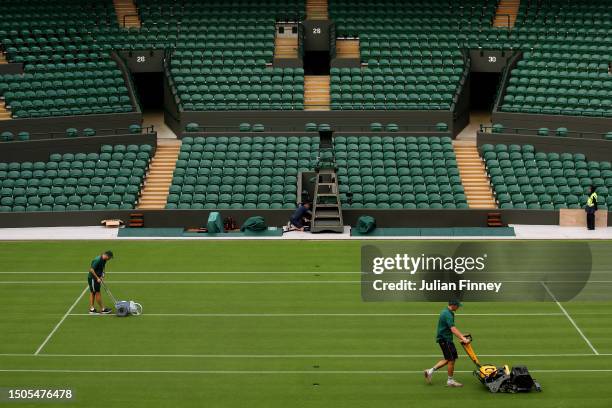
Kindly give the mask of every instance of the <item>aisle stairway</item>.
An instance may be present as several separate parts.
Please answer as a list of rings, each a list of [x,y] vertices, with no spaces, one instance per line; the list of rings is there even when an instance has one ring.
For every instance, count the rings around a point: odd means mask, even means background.
[[[162,139],[158,141],[156,153],[152,160],[147,173],[138,206],[137,209],[162,209],[165,207],[169,190],[172,180],[181,145],[180,140],[171,140]]]
[[[336,39],[336,58],[345,58],[360,59],[360,44],[359,39]]]
[[[483,161],[480,156],[475,142],[467,142],[454,140],[453,144],[456,155],[457,163],[469,208],[497,208],[496,204]]]
[[[278,36],[278,33],[275,39],[275,45],[274,58],[298,58],[298,36]]]
[[[330,76],[316,75],[307,75],[304,79],[304,110],[330,110]]]
[[[5,120],[9,120],[11,119],[11,115],[10,111],[6,108],[5,103],[5,101],[1,100],[0,101],[0,121]]]
[[[494,27],[498,27],[511,28],[515,26],[516,21],[519,10],[520,4],[520,0],[500,0],[497,7],[496,14],[494,18],[493,25]]]
[[[141,28],[141,23],[137,8],[133,0],[113,0],[118,22],[120,27],[129,28]]]
[[[328,20],[328,0],[307,0],[306,7],[307,14],[307,19],[312,20]]]

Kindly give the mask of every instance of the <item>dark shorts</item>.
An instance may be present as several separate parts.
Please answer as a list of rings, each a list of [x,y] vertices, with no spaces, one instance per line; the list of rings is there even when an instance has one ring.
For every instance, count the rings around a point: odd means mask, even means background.
[[[303,219],[291,219],[291,221],[290,221],[292,225],[298,228],[301,228],[305,226],[302,220]]]
[[[439,344],[443,354],[445,360],[454,361],[458,358],[458,354],[455,346],[453,342],[439,341],[438,340],[438,344]]]
[[[88,285],[91,293],[99,293],[100,291],[101,286],[99,282],[92,276],[88,276]]]

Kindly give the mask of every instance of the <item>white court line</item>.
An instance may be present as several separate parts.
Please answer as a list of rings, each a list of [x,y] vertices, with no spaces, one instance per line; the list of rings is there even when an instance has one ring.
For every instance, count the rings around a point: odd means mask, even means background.
[[[400,354],[396,355],[372,354],[330,354],[308,355],[304,354],[290,355],[255,355],[235,354],[218,355],[212,354],[208,355],[204,354],[123,354],[119,355],[115,354],[95,354],[91,355],[85,354],[39,354],[38,357],[80,357],[78,358],[101,357],[132,358],[132,357],[147,358],[213,358],[230,359],[234,358],[273,359],[328,358],[348,359],[373,358],[434,358],[439,357],[439,354]],[[595,355],[591,353],[568,353],[564,354],[478,354],[482,357],[505,357],[509,358],[516,357],[546,358],[553,357],[585,357],[612,356],[612,354],[601,354]],[[31,357],[31,354],[12,354],[4,355],[0,354],[0,356],[6,356],[15,357],[24,356]]]
[[[61,325],[70,314],[87,291],[88,287],[86,286],[81,293],[60,320],[38,348],[34,354],[34,355],[38,355],[43,348],[48,342]]]
[[[196,275],[219,274],[226,274],[230,275],[235,274],[256,274],[260,275],[271,274],[332,274],[363,274],[363,272],[357,271],[352,272],[348,271],[340,271],[336,272],[324,271],[299,271],[293,272],[271,271],[249,271],[245,272],[231,271],[188,271],[184,272],[174,271],[153,271],[149,272],[143,271],[113,271],[109,273],[112,274],[125,275],[123,274],[148,275],[154,274],[161,275],[170,275],[175,274],[179,275],[192,274]],[[50,272],[32,271],[23,272],[13,271],[0,271],[0,274],[23,274],[25,275],[34,274],[38,275],[42,273],[49,274],[75,274],[84,275],[88,272],[79,271],[75,272],[61,271]]]
[[[332,280],[283,280],[281,281],[277,280],[243,281],[236,281],[226,280],[222,281],[214,280],[207,281],[189,280],[167,280],[157,281],[143,280],[139,281],[117,280],[112,282],[112,284],[134,284],[138,285],[149,284],[255,284],[338,284],[358,284],[363,283],[359,280],[338,280],[340,281]],[[64,281],[50,280],[48,281],[0,281],[0,284],[82,284],[84,280],[72,281]],[[529,281],[532,283],[537,283],[537,281]]]
[[[163,280],[159,281],[143,280],[136,281],[130,280],[120,280],[112,281],[113,284],[134,284],[138,285],[171,284],[246,284],[255,285],[278,284],[361,284],[365,282],[359,280],[270,280],[248,281],[216,280]],[[0,284],[72,284],[83,283],[83,280],[73,281],[62,280],[34,281],[0,281]],[[537,284],[542,281],[521,280],[513,280],[509,281],[497,281],[504,283],[530,283]],[[564,284],[575,283],[579,283],[584,284],[584,281],[548,281],[548,283],[560,283]],[[612,280],[597,280],[585,282],[588,283],[612,283]],[[364,281],[370,283],[375,281]]]
[[[440,354],[55,354],[41,353],[37,355],[18,353],[6,353],[0,355],[0,357],[32,357],[41,358],[45,357],[52,358],[96,358],[100,357],[105,358],[192,358],[213,359],[217,358],[222,359],[297,359],[320,358],[350,359],[373,358],[403,359],[408,358],[437,358]],[[562,353],[558,354],[478,354],[482,357],[499,358],[548,358],[571,357],[601,357],[612,356],[612,353],[601,353],[597,355],[590,353]]]
[[[432,316],[439,316],[439,313],[345,313],[150,313],[141,315],[139,317],[145,316],[154,317],[409,317]],[[551,312],[553,313],[461,313],[460,316],[490,316],[494,317],[517,316],[525,317],[530,316],[564,316],[564,313]],[[113,316],[112,314],[104,315],[91,315],[87,313],[71,313],[70,316],[86,316],[94,318],[98,317]]]
[[[412,374],[423,375],[423,370],[319,370],[315,369],[311,370],[214,370],[90,370],[68,369],[0,369],[0,372],[19,373],[91,373],[95,374],[99,373],[118,374],[237,374],[252,375],[271,374],[275,375],[296,374],[367,374],[373,375]],[[612,369],[556,369],[548,370],[544,369],[542,370],[530,370],[530,372],[539,373],[593,373],[612,372]],[[455,371],[455,373],[471,373],[474,371],[464,370],[462,371]]]
[[[549,288],[544,282],[541,282],[542,285],[561,310],[583,339],[591,349],[595,355],[599,355],[599,353],[592,344],[574,320],[569,314]]]
[[[245,274],[254,274],[258,275],[267,274],[320,274],[324,275],[328,274],[332,275],[337,274],[369,274],[368,272],[358,271],[110,271],[110,274],[114,274],[123,275],[127,274],[132,275],[196,275],[219,274],[236,275]],[[45,273],[46,274],[79,274],[77,275],[87,274],[87,272],[79,271],[0,271],[0,274],[24,274],[24,275]],[[552,271],[488,271],[487,274],[506,274],[511,273],[515,275],[520,274],[553,273],[556,275],[575,275],[575,272]],[[593,271],[589,274],[600,274],[611,275],[612,271]],[[396,271],[386,271],[385,274],[406,274],[406,272]]]

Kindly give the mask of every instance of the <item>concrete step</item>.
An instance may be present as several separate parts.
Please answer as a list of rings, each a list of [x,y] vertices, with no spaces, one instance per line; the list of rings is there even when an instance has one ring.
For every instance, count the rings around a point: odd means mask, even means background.
[[[172,175],[162,175],[160,176],[152,174],[153,175],[148,176],[147,179],[150,183],[151,182],[158,184],[164,184],[172,180]],[[148,182],[147,185],[149,185]]]
[[[328,0],[307,0],[306,5],[307,19],[316,20],[324,20],[328,19]]]
[[[138,10],[133,0],[113,0],[113,2],[118,22],[121,27],[130,28],[141,28],[141,22]]]
[[[359,39],[336,39],[336,56],[339,58],[360,58],[360,46]]]
[[[304,81],[304,106],[306,110],[329,110],[330,98],[330,76],[318,76],[306,75]]]
[[[297,37],[275,37],[275,49],[274,54],[275,58],[297,58],[298,50],[298,41]]]
[[[488,185],[482,185],[484,184],[476,185],[472,185],[464,183],[463,186],[466,191],[470,191],[476,193],[485,193],[491,195],[490,189]]]
[[[147,202],[156,202],[163,201],[163,202],[167,201],[167,194],[160,194],[158,195],[149,195],[149,196],[145,198],[141,198],[140,202],[146,203]]]
[[[471,169],[459,168],[460,173],[465,176],[474,178],[476,176],[482,176],[484,179],[486,176],[486,172],[480,169]]]
[[[159,143],[145,179],[144,186],[138,205],[138,209],[163,209],[167,201],[167,197],[180,151],[181,141],[170,141]]]
[[[164,195],[163,196],[155,197],[150,197],[142,199],[142,197],[139,201],[139,204],[148,204],[161,203],[165,204],[167,201],[167,197],[168,196]]]
[[[458,167],[468,204],[469,208],[496,208],[496,205],[484,164],[479,155],[478,149],[472,144],[453,142]]]
[[[157,201],[161,200],[166,201],[167,197],[167,194],[149,194],[147,197],[141,198],[142,203],[143,202],[152,201]]]

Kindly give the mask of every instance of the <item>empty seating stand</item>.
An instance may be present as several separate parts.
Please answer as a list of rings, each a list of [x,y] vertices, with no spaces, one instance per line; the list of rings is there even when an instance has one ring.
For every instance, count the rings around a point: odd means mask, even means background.
[[[184,138],[169,194],[166,209],[221,209],[225,208],[242,209],[266,209],[295,208],[297,201],[297,180],[298,172],[312,170],[318,154],[319,137],[285,137],[279,136],[235,137],[188,137]]]
[[[149,42],[149,38],[168,43],[175,49],[171,62],[171,74],[175,85],[174,90],[185,110],[303,110],[304,72],[302,68],[273,69],[267,65],[273,62],[275,41],[275,24],[277,19],[292,20],[303,18],[305,11],[304,0],[267,0],[255,2],[245,0],[230,2],[219,0],[203,2],[192,0],[183,1],[181,8],[172,7],[167,1],[154,0],[138,1],[143,18],[143,28],[134,36],[137,41]]]
[[[449,110],[458,91],[460,79],[468,67],[460,49],[478,41],[478,31],[485,30],[495,12],[495,2],[479,1],[458,2],[438,1],[407,2],[392,0],[383,1],[351,0],[330,1],[330,13],[337,25],[339,35],[359,35],[362,61],[368,65],[362,68],[334,70],[331,77],[332,109],[340,110],[351,109],[378,109]]]
[[[502,111],[515,112],[603,117],[612,117],[612,76],[608,71],[608,65],[612,59],[612,40],[610,36],[610,22],[612,18],[612,2],[605,0],[598,2],[575,2],[565,1],[525,2],[521,4],[516,27],[508,37],[508,44],[514,48],[526,50],[522,59],[511,73],[509,84],[501,107]]]
[[[459,49],[491,49],[524,50],[523,59],[511,74],[510,83],[501,107],[501,111],[514,112],[608,117],[612,116],[612,76],[608,72],[608,64],[612,59],[612,42],[609,23],[612,18],[612,2],[606,0],[599,2],[541,1],[521,2],[512,30],[495,23],[495,14],[498,1],[477,0],[457,2],[443,0],[407,2],[399,0],[339,0],[330,3],[330,13],[340,35],[359,36],[362,60],[368,67],[348,72],[332,73],[332,109],[449,109],[465,66]],[[382,69],[386,71],[373,73],[371,69]]]
[[[334,140],[335,157],[338,168],[339,189],[342,203],[345,208],[405,208],[409,209],[420,208],[467,208],[467,202],[461,182],[451,141],[448,137],[423,137],[336,136]]]
[[[595,186],[599,197],[599,209],[605,209],[612,206],[612,195],[608,192],[612,187],[612,164],[608,161],[588,161],[583,153],[550,153],[538,152],[530,145],[485,144],[480,148],[482,153],[499,208],[542,209],[583,208],[586,203],[588,192],[591,186]]]
[[[85,2],[77,0],[46,1],[38,0],[26,2],[3,2],[0,6],[0,38],[9,62],[24,63],[25,75],[7,75],[0,78],[0,95],[11,112],[13,118],[21,118],[129,112],[133,110],[123,78],[115,62],[110,59],[110,48],[100,45],[92,32],[100,25],[116,25],[115,11],[111,2]]]
[[[26,2],[3,1],[0,5],[0,40],[9,62],[19,62],[25,65],[26,76],[5,76],[0,82],[0,95],[14,118],[20,118],[129,112],[133,110],[120,72],[109,54],[114,50],[170,49],[170,72],[172,88],[183,110],[304,110],[304,73],[302,68],[273,68],[276,21],[302,21],[306,16],[305,0],[170,1],[160,0],[135,0],[141,24],[132,28],[121,27],[112,1],[35,0]],[[330,110],[452,110],[469,65],[462,49],[524,50],[523,59],[512,72],[500,110],[507,112],[533,113],[612,117],[612,77],[607,70],[612,57],[612,40],[609,23],[612,19],[612,0],[579,2],[563,1],[521,1],[512,29],[496,23],[497,0],[418,0],[337,0],[329,2],[329,16],[335,23],[338,37],[359,38],[361,67],[333,69],[330,76]]]
[[[133,209],[138,200],[142,183],[151,155],[152,149],[151,145],[103,145],[99,153],[51,154],[48,162],[22,162],[0,163],[0,211],[4,212],[67,211],[94,210]]]

